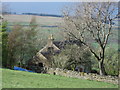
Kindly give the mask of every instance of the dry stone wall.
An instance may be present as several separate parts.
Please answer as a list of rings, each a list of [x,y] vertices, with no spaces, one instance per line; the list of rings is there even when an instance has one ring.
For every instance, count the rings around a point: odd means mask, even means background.
[[[49,68],[47,71],[48,74],[61,75],[62,76],[71,77],[84,79],[91,80],[101,81],[115,84],[118,84],[118,77],[116,76],[103,76],[96,74],[90,73],[88,74],[86,73],[73,71],[64,69],[65,70],[58,68]]]

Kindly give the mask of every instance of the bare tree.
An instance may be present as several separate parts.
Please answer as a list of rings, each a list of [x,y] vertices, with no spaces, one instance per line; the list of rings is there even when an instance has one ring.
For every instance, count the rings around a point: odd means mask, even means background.
[[[82,44],[86,46],[95,57],[98,61],[99,63],[100,75],[104,75],[106,74],[104,66],[104,62],[105,50],[107,44],[113,28],[113,21],[116,17],[117,13],[117,3],[107,2],[103,2],[101,3],[97,2],[91,3],[81,3],[77,5],[76,6],[73,10],[69,11],[71,10],[67,9],[63,11],[64,17],[64,28],[68,35],[73,38],[79,40]],[[93,42],[97,43],[99,46],[98,50],[99,52],[99,53],[94,50],[91,45]]]

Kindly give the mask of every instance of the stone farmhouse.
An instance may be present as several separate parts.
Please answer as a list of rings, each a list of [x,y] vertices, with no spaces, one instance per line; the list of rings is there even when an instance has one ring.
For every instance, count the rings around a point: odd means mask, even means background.
[[[68,40],[62,41],[54,41],[53,35],[50,35],[49,39],[48,37],[48,41],[46,45],[47,46],[45,46],[40,50],[38,51],[40,52],[37,52],[36,56],[34,56],[32,60],[30,60],[29,64],[28,62],[29,69],[30,69],[36,72],[40,73],[45,71],[45,69],[50,68],[51,68],[51,60],[52,62],[51,57],[54,55],[56,55],[60,53],[63,48],[64,50],[64,46],[68,44],[82,44],[80,43],[79,42],[74,40],[73,42],[72,40],[66,41]],[[85,71],[84,68],[85,70],[85,65],[83,66],[84,65],[79,65],[76,67],[77,71],[82,71],[80,72]],[[87,72],[89,72],[88,69]]]

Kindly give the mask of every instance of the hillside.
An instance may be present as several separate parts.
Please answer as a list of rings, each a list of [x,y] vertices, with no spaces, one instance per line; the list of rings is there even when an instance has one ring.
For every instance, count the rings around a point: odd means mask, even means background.
[[[39,38],[45,39],[43,40],[45,41],[47,40],[49,35],[52,34],[53,34],[55,39],[57,40],[61,40],[65,39],[63,37],[63,31],[58,27],[63,21],[61,17],[56,17],[42,16],[35,16],[36,18],[36,22],[38,25],[37,30],[39,31],[38,34]],[[31,18],[35,15],[6,15],[5,14],[4,19],[8,21],[8,26],[9,30],[12,30],[12,28],[15,24],[19,24],[25,26],[23,27],[27,27],[29,25]]]
[[[2,69],[2,80],[3,78],[2,82],[3,88],[116,88],[119,86],[117,85],[111,84],[103,82],[99,82],[95,81],[86,80],[74,78],[70,78],[61,76],[53,75],[43,74],[33,73],[21,71],[17,71],[6,69]]]
[[[20,24],[24,26],[24,27],[28,26],[30,21],[33,16],[37,17],[36,18],[36,23],[38,24],[38,28],[37,29],[39,30],[38,34],[39,38],[41,38],[45,41],[46,41],[49,35],[52,34],[53,34],[53,35],[56,41],[57,40],[64,40],[64,31],[62,30],[63,29],[58,27],[65,22],[63,21],[62,17],[57,17],[43,16],[27,15],[6,15],[5,14],[4,19],[8,21],[9,25],[8,23],[10,29],[16,24]],[[119,47],[115,45],[118,44],[118,33],[117,26],[114,25],[113,27],[114,31],[113,32],[113,36],[112,34],[109,40],[110,44],[112,41],[112,45],[113,43],[115,47]],[[116,19],[114,22],[114,23],[118,23]]]
[[[36,21],[38,25],[51,25],[52,26],[53,25],[57,25],[61,23],[62,22],[62,18],[60,17],[55,17],[45,16],[41,16],[27,15],[5,15],[4,18],[6,20],[10,23],[22,23],[26,24],[30,22],[30,21],[33,16],[36,17]]]

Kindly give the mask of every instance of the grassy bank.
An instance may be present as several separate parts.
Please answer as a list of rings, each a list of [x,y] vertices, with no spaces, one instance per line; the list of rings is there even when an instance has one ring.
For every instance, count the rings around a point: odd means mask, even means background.
[[[109,83],[94,81],[80,79],[74,78],[70,78],[61,76],[53,75],[43,74],[33,73],[21,71],[17,71],[5,69],[2,69],[2,73],[3,75],[2,80],[3,78],[2,82],[3,88],[116,88],[119,86],[117,85],[111,84]]]

